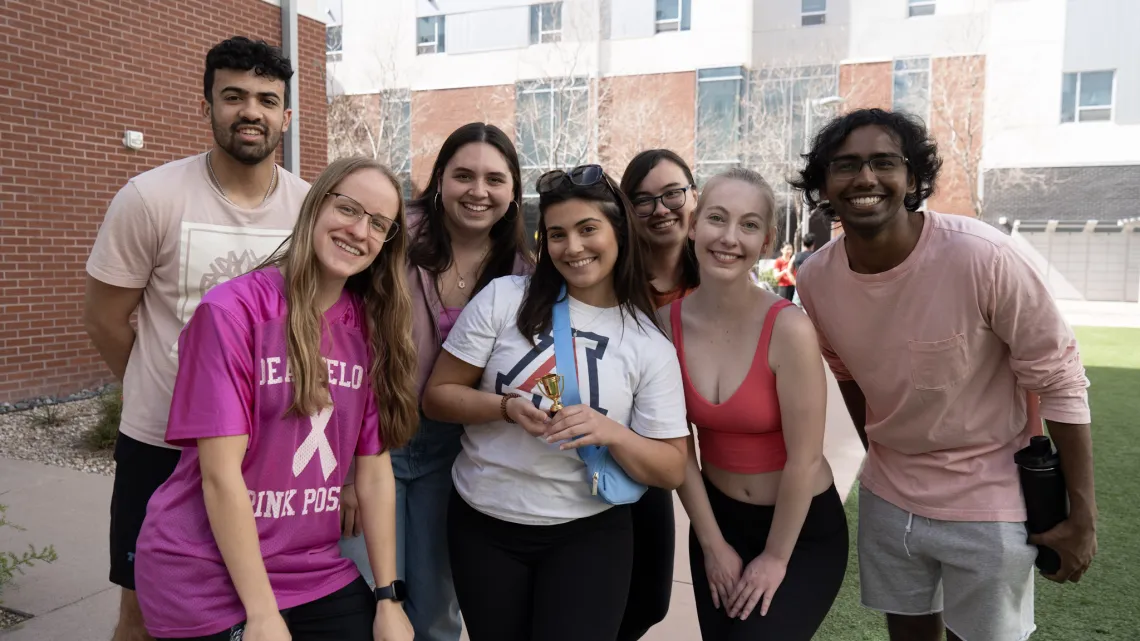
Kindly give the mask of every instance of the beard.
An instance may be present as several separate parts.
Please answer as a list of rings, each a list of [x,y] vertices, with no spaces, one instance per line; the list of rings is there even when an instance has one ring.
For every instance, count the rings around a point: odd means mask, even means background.
[[[214,138],[219,147],[237,161],[247,165],[257,165],[274,153],[283,135],[281,131],[274,131],[266,125],[247,121],[239,121],[228,127],[211,117],[211,124]],[[263,130],[264,136],[260,143],[246,143],[237,138],[237,128],[255,126]]]

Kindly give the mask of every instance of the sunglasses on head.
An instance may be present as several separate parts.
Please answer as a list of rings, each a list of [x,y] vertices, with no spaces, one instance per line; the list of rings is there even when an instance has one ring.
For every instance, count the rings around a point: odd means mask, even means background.
[[[575,167],[567,172],[563,170],[552,170],[541,175],[535,184],[539,194],[548,193],[558,189],[570,186],[587,187],[603,182],[612,189],[602,167],[596,164],[588,164]]]

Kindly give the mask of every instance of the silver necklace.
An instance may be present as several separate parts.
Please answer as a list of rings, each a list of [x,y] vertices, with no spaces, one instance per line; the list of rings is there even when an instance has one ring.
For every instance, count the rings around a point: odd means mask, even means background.
[[[237,206],[233,201],[229,199],[214,172],[212,165],[212,149],[207,154],[206,160],[209,176],[214,186],[227,201]],[[276,163],[273,166],[273,172],[269,186],[259,206],[265,202],[273,191],[276,186],[278,177]]]

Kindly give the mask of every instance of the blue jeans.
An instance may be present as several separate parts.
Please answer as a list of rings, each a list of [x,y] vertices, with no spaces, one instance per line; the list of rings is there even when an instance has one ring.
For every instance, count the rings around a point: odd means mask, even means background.
[[[392,464],[396,481],[397,573],[405,582],[408,593],[404,608],[413,626],[417,641],[459,641],[462,625],[449,560],[447,533],[447,509],[453,485],[451,474],[452,465],[461,448],[460,439],[463,426],[432,421],[421,415],[419,430],[408,445],[392,452]],[[363,536],[341,539],[342,555],[353,560],[370,586],[374,584]]]

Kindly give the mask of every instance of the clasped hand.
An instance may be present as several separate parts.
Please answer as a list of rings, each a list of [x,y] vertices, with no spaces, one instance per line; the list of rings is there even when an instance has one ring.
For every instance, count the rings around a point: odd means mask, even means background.
[[[787,563],[763,552],[744,567],[739,556],[732,547],[725,543],[705,555],[705,568],[714,607],[723,607],[728,617],[747,620],[758,603],[760,607],[760,616],[766,616],[775,593],[785,577]]]
[[[587,445],[610,445],[625,428],[587,405],[581,404],[563,408],[552,417],[544,410],[537,408],[525,398],[513,398],[508,401],[506,408],[507,415],[531,435],[544,438],[548,443],[560,443],[559,449],[564,450],[573,449]]]

